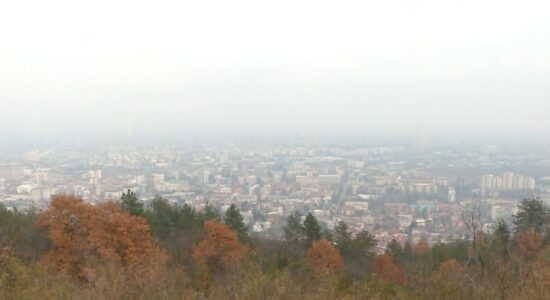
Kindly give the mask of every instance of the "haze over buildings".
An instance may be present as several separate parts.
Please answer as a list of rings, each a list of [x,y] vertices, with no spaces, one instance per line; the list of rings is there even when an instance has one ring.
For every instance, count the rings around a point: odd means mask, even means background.
[[[451,135],[456,134],[485,137],[504,136],[548,136],[550,125],[549,111],[550,33],[549,3],[542,1],[509,2],[505,1],[384,1],[380,2],[348,1],[338,4],[322,1],[280,1],[269,3],[254,1],[202,1],[143,3],[132,1],[97,1],[86,3],[70,1],[7,1],[0,8],[0,134],[46,134],[114,133],[131,135],[206,131],[219,132],[300,132],[313,133],[372,132],[404,135],[419,134]]]
[[[381,1],[349,0],[132,1],[128,0],[7,0],[0,3],[0,299],[508,299],[550,299],[550,1],[397,0]]]
[[[128,143],[111,143],[106,141],[24,145],[13,151],[0,146],[0,204],[11,209],[46,208],[53,194],[73,194],[94,205],[110,199],[117,200],[128,190],[136,192],[146,208],[159,196],[180,208],[185,204],[200,212],[208,206],[223,213],[232,203],[239,208],[249,231],[256,235],[280,239],[288,216],[294,212],[311,213],[318,219],[322,227],[331,230],[341,221],[345,221],[353,234],[365,229],[374,234],[382,247],[393,239],[403,242],[425,239],[432,243],[468,238],[469,230],[464,216],[473,209],[479,209],[482,228],[489,230],[500,220],[511,221],[521,199],[535,195],[545,203],[550,203],[550,152],[530,153],[515,151],[495,145],[482,145],[476,149],[463,149],[441,145],[429,146],[398,146],[338,145],[305,139],[300,142],[242,142],[236,143],[178,142],[143,145]]]
[[[434,241],[466,234],[460,213],[481,202],[486,225],[512,216],[520,198],[536,194],[549,201],[548,148],[535,146],[549,141],[550,51],[550,5],[543,2],[461,1],[401,1],[374,3],[350,1],[337,5],[321,1],[279,1],[273,4],[242,0],[220,3],[214,1],[145,3],[130,1],[97,1],[87,4],[70,1],[11,1],[0,8],[0,202],[9,207],[46,206],[51,194],[71,192],[92,203],[119,198],[126,189],[136,190],[144,203],[159,195],[178,205],[186,203],[199,210],[209,204],[222,211],[235,202],[242,209],[251,231],[279,237],[282,223],[292,211],[311,212],[328,228],[343,219],[356,229],[367,228],[381,237],[410,234],[413,227]],[[496,137],[503,143],[491,144]],[[435,143],[433,137],[446,138]]]

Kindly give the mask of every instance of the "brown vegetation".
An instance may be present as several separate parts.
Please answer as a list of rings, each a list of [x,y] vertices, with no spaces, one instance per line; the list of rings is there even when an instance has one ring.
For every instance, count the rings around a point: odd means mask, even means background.
[[[38,226],[46,228],[48,236],[51,242],[51,248],[42,259],[43,263],[53,265],[60,269],[83,278],[88,278],[94,274],[98,265],[103,264],[112,264],[135,268],[157,266],[163,266],[167,256],[154,244],[149,233],[149,226],[143,218],[132,216],[120,209],[117,204],[110,202],[103,203],[97,206],[92,206],[73,196],[59,196],[52,199],[49,209],[40,214],[37,221]]]
[[[213,270],[219,270],[223,268],[226,268],[239,262],[244,258],[248,251],[248,248],[244,245],[240,244],[236,233],[232,231],[225,225],[218,222],[217,220],[212,219],[204,222],[204,228],[206,232],[206,238],[193,248],[193,256],[198,264]]]
[[[394,262],[394,260],[392,256],[385,254],[376,257],[374,264],[374,271],[377,276],[382,279],[399,284],[405,283],[406,279],[404,271],[402,267]]]
[[[430,249],[430,247],[427,241],[425,240],[421,240],[412,246],[412,251],[414,255],[419,256],[424,255],[429,253]]]
[[[521,254],[527,257],[531,257],[539,251],[542,246],[542,239],[540,235],[532,229],[530,229],[521,234],[518,239],[517,242],[518,249]]]
[[[39,214],[9,211],[0,207],[0,233],[7,233],[0,237],[0,299],[290,299],[294,298],[321,299],[550,299],[550,239],[545,230],[548,220],[533,222],[533,212],[516,219],[514,235],[504,222],[499,222],[496,232],[481,233],[477,230],[471,240],[457,240],[450,243],[434,243],[433,248],[425,241],[402,247],[394,242],[388,254],[375,256],[376,244],[371,234],[365,231],[352,239],[345,224],[340,224],[334,234],[315,232],[323,236],[307,249],[305,243],[299,243],[302,225],[296,226],[298,239],[268,240],[251,236],[246,246],[240,243],[237,234],[219,221],[219,217],[214,210],[195,211],[188,206],[179,208],[159,199],[143,212],[144,218],[130,215],[111,202],[93,206],[71,196],[54,197],[49,209]],[[42,228],[49,241],[31,239],[43,230],[25,231],[23,225],[35,223]],[[169,249],[170,265],[164,263],[168,257],[155,243]],[[357,273],[350,265],[367,271]],[[33,255],[40,258],[38,264],[32,259]],[[30,251],[35,245],[42,250]],[[234,220],[241,219],[236,211]],[[175,255],[179,249],[181,257]]]
[[[307,253],[307,260],[317,271],[322,272],[334,273],[342,269],[343,263],[341,256],[337,248],[325,239],[321,239],[321,240],[313,242]]]
[[[460,280],[460,277],[464,275],[464,268],[457,260],[453,258],[445,261],[441,263],[438,269],[438,274],[441,278],[446,279]]]

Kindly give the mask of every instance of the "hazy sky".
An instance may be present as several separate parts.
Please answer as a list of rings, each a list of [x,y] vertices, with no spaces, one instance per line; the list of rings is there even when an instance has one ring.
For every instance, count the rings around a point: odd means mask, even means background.
[[[435,133],[499,134],[531,132],[550,135],[550,2],[546,1],[352,1],[204,1],[31,1],[3,1],[0,7],[0,134],[96,131],[172,131],[183,128],[238,131],[247,129],[307,132],[331,132],[354,131],[408,133],[420,129]]]

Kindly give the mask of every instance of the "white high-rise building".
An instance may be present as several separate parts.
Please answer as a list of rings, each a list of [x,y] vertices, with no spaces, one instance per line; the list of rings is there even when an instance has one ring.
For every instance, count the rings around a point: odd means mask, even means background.
[[[453,203],[456,201],[456,191],[453,187],[449,187],[448,192],[448,202]]]
[[[536,183],[534,178],[530,177],[529,176],[527,183],[527,189],[532,190],[534,190],[536,186]]]
[[[524,190],[525,188],[524,184],[525,178],[523,175],[517,175],[517,190]]]
[[[494,178],[493,185],[494,183],[493,189],[496,190],[502,190],[503,188],[503,179],[500,177],[498,176]]]
[[[203,184],[209,184],[210,182],[210,171],[208,170],[204,170],[203,173]]]
[[[481,178],[481,183],[480,185],[482,190],[486,191],[489,190],[493,189],[493,186],[494,176],[490,174],[486,175],[483,175]]]
[[[480,184],[481,190],[486,191],[510,191],[531,190],[535,189],[536,183],[534,178],[512,173],[513,172],[506,172],[501,176],[495,176],[491,174],[488,174],[481,176]]]
[[[512,172],[505,172],[503,175],[503,189],[506,191],[512,190],[513,188],[513,183],[514,173]]]

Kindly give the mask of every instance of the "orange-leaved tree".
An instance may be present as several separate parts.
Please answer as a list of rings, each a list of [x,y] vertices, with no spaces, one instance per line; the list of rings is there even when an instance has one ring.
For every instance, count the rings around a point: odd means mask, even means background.
[[[519,236],[516,241],[519,252],[522,255],[529,258],[534,258],[534,255],[542,248],[543,242],[542,237],[533,229],[528,229]]]
[[[204,228],[206,232],[206,238],[202,241],[193,247],[193,256],[196,261],[201,267],[205,267],[211,270],[221,270],[239,262],[245,257],[248,252],[248,247],[240,243],[236,233],[223,224],[214,219],[210,219],[204,223]]]
[[[307,253],[307,259],[310,264],[317,270],[323,272],[328,272],[332,273],[341,270],[343,266],[342,258],[338,250],[335,246],[325,239],[322,239],[317,241],[313,241],[312,245],[309,249]]]
[[[54,196],[48,209],[40,214],[37,222],[37,226],[46,228],[48,236],[51,242],[51,248],[41,260],[45,263],[51,264],[74,275],[84,278],[89,278],[95,267],[104,263],[108,263],[126,267],[144,267],[154,265],[158,266],[164,264],[166,260],[166,254],[152,241],[147,222],[141,217],[133,216],[120,209],[116,203],[106,202],[95,206],[85,203],[81,199],[74,196]]]
[[[406,279],[404,271],[402,267],[394,261],[393,257],[387,254],[383,254],[376,257],[374,264],[374,272],[376,275],[384,280],[390,281],[396,283],[401,284],[405,283]]]
[[[445,279],[452,279],[458,281],[460,278],[464,273],[464,268],[456,259],[452,258],[445,261],[440,264],[438,270],[438,274],[440,278]]]
[[[412,246],[412,250],[413,254],[417,256],[421,256],[429,253],[430,252],[430,248],[429,244],[426,240],[422,239]]]

